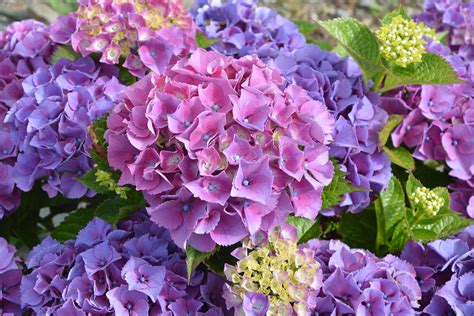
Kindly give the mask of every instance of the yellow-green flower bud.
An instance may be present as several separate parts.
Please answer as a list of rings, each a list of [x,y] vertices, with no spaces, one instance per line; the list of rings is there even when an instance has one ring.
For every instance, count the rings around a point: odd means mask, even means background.
[[[380,47],[383,57],[401,67],[405,67],[412,63],[421,62],[423,54],[426,52],[425,46],[426,42],[423,37],[429,37],[433,38],[435,34],[433,30],[427,27],[422,23],[417,23],[410,18],[399,15],[392,18],[391,22],[383,25],[380,29],[375,32],[380,42]]]

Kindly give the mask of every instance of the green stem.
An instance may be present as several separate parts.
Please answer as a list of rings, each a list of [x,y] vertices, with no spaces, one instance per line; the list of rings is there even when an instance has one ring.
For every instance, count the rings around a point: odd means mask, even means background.
[[[384,218],[383,206],[380,198],[379,198],[374,201],[376,215],[377,229],[376,240],[375,249],[377,254],[380,255],[381,253],[381,247],[385,245],[386,245],[385,216]]]

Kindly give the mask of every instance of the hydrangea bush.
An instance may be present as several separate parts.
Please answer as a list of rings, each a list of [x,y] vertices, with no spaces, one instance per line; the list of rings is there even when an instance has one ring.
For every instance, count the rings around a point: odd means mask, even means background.
[[[162,76],[152,74],[124,91],[125,99],[108,118],[108,157],[110,165],[123,173],[118,184],[131,184],[144,193],[150,205],[147,210],[153,221],[170,230],[173,240],[183,249],[187,243],[202,251],[212,250],[216,244],[230,245],[261,229],[265,231],[279,224],[291,213],[311,219],[315,219],[322,204],[321,195],[323,187],[331,182],[333,169],[327,145],[332,140],[333,118],[322,103],[311,99],[302,89],[295,85],[280,89],[283,79],[277,71],[268,67],[256,57],[230,58],[217,53],[198,50],[188,58],[181,60]]]
[[[33,20],[14,22],[0,34],[0,315],[211,315],[474,315],[473,302],[474,194],[472,126],[473,85],[472,34],[472,5],[461,1],[427,0],[424,12],[412,18],[402,6],[384,17],[377,31],[352,18],[294,23],[252,0],[197,0],[189,13],[180,0],[81,0],[50,26]],[[317,43],[327,50],[333,44],[314,41],[317,27],[336,41],[333,53],[308,43]]]

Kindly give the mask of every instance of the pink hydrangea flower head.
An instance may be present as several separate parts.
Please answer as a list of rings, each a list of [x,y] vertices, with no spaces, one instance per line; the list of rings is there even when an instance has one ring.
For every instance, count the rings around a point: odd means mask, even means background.
[[[122,172],[120,183],[131,184],[144,193],[149,203],[148,212],[154,222],[168,229],[175,242],[183,248],[188,244],[202,251],[212,250],[217,245],[229,245],[260,231],[265,232],[281,223],[292,213],[314,219],[321,208],[321,193],[324,186],[329,184],[333,175],[333,165],[329,160],[327,144],[331,142],[335,123],[333,117],[321,103],[310,98],[302,89],[292,85],[282,90],[283,77],[254,56],[237,59],[199,49],[188,58],[184,58],[161,74],[150,74],[123,92],[124,99],[108,119],[109,160],[112,166]]]

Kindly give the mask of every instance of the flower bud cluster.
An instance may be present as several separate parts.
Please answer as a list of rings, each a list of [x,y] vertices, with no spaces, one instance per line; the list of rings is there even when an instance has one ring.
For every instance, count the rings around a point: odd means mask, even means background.
[[[423,54],[426,52],[425,46],[426,42],[423,37],[434,37],[434,31],[426,26],[422,23],[418,23],[418,24],[409,18],[399,15],[392,18],[391,22],[382,26],[376,33],[377,36],[381,43],[381,52],[386,59],[402,67],[406,67],[410,64],[418,62],[421,62]]]
[[[254,250],[251,241],[246,248],[239,248],[233,254],[240,259],[235,267],[227,265],[226,272],[227,279],[234,284],[227,287],[227,297],[243,301],[241,307],[247,314],[252,312],[256,314],[281,315],[282,310],[289,314],[296,313],[300,314],[309,313],[313,306],[312,302],[322,285],[322,273],[319,269],[319,263],[314,260],[314,249],[297,247],[296,240],[296,234],[288,230],[293,228],[286,227],[281,231],[277,228],[270,232],[268,240]],[[251,292],[250,304],[246,304]]]

